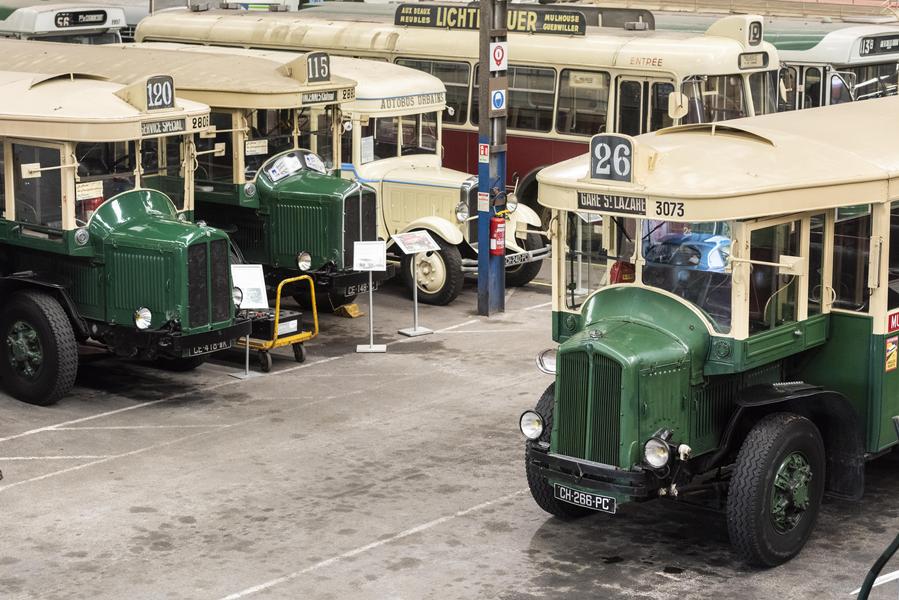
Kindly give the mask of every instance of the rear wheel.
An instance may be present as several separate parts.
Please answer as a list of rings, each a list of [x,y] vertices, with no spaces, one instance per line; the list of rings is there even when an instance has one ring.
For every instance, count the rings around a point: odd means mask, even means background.
[[[44,406],[53,404],[70,391],[74,384],[78,365],[78,349],[72,326],[64,310],[57,300],[48,294],[31,290],[14,293],[6,303],[0,315],[0,378],[4,387],[12,396],[29,403]]]
[[[446,242],[440,238],[434,237],[435,241],[440,247],[440,251],[433,251],[404,256],[402,260],[402,270],[404,279],[408,288],[412,292],[412,259],[416,260],[416,275],[418,290],[418,298],[422,303],[436,305],[446,305],[453,301],[461,291],[464,280],[461,255],[457,247]]]
[[[727,503],[727,522],[731,543],[747,561],[755,565],[771,567],[784,563],[800,552],[810,536],[815,524],[823,496],[825,476],[825,451],[819,431],[813,423],[800,415],[789,413],[776,413],[765,417],[753,427],[740,449],[731,481]]]
[[[532,495],[537,504],[545,511],[557,517],[568,520],[585,516],[593,513],[594,511],[558,500],[554,496],[553,487],[545,478],[540,475],[535,467],[526,462],[526,471],[527,481]],[[537,404],[535,411],[543,418],[544,430],[538,441],[549,443],[552,428],[554,403],[554,390],[555,384],[551,384],[544,392]]]
[[[505,279],[507,287],[518,287],[523,286],[532,281],[539,273],[544,262],[540,260],[521,264],[511,267],[506,268]],[[530,251],[538,249],[543,246],[541,236],[536,233],[528,233],[523,245],[526,250]]]

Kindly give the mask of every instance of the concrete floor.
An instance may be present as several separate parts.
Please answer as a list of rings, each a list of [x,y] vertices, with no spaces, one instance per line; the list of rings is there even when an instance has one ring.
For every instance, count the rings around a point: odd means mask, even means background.
[[[477,290],[470,284],[452,307],[424,307],[422,322],[439,333],[411,340],[394,333],[411,321],[411,308],[396,285],[376,295],[376,340],[389,343],[387,355],[355,355],[355,345],[366,340],[367,320],[323,317],[323,335],[309,346],[309,361],[299,366],[287,352],[276,359],[273,374],[243,382],[226,376],[239,366],[240,356],[232,352],[188,374],[172,374],[105,358],[82,366],[75,393],[52,408],[39,408],[0,398],[0,598],[85,599],[245,598],[362,599],[475,598],[846,598],[899,528],[897,461],[890,456],[868,466],[868,491],[862,503],[828,503],[810,545],[797,559],[778,569],[757,572],[742,565],[729,548],[723,516],[663,502],[624,507],[614,518],[601,515],[566,524],[539,511],[526,489],[517,416],[532,405],[551,380],[532,367],[535,352],[551,345],[548,287],[532,286],[511,292],[505,314],[488,320],[473,315]]]

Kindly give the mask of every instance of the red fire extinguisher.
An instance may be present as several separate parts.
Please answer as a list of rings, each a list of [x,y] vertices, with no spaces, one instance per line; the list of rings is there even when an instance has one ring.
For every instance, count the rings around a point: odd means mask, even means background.
[[[501,217],[495,216],[490,219],[490,254],[496,256],[503,256],[505,253],[505,219]]]

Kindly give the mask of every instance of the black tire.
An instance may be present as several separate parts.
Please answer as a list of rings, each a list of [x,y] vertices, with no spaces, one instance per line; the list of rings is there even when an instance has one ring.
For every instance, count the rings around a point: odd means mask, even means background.
[[[435,305],[446,305],[453,301],[460,294],[464,281],[464,276],[462,270],[462,261],[459,249],[438,237],[433,237],[440,247],[440,251],[423,253],[425,260],[434,260],[441,261],[445,272],[442,285],[430,291],[419,285],[418,290],[418,298],[421,303]],[[413,291],[412,270],[412,256],[407,255],[402,258],[401,268],[404,281],[411,295]],[[429,274],[420,272],[418,276],[420,280]]]
[[[194,370],[206,362],[207,355],[199,355],[201,356],[175,358],[159,357],[154,361],[154,365],[161,369],[173,372],[188,372]]]
[[[518,287],[523,286],[531,282],[539,273],[543,264],[543,260],[525,263],[506,268],[505,277],[506,287]],[[527,233],[523,247],[527,250],[534,250],[543,247],[542,238],[538,233]]]
[[[271,372],[273,364],[273,360],[271,354],[266,351],[260,351],[258,354],[258,359],[261,371],[267,373]]]
[[[538,473],[536,469],[526,462],[526,473],[528,485],[532,495],[537,504],[545,511],[561,519],[569,520],[586,516],[594,513],[595,511],[564,502],[555,498],[552,485]],[[554,403],[554,389],[555,385],[553,382],[544,392],[538,402],[535,411],[543,417],[544,431],[538,441],[549,442],[552,428]]]
[[[727,502],[727,523],[731,543],[747,562],[756,566],[771,567],[782,564],[797,555],[805,545],[814,527],[823,497],[825,480],[825,451],[821,436],[815,424],[800,415],[789,413],[775,413],[765,417],[753,427],[740,449],[730,484]],[[774,484],[777,473],[788,458],[798,455],[807,462],[811,475],[801,496],[808,505],[803,509],[797,507],[792,491],[786,513],[797,520],[787,528],[777,521],[771,509],[775,497]]]
[[[36,291],[27,290],[14,293],[0,310],[0,379],[5,390],[14,397],[25,402],[42,406],[52,405],[71,390],[74,384],[78,367],[78,348],[73,329],[67,315],[57,300],[48,294]],[[17,360],[13,354],[13,336],[18,344],[24,343],[22,336],[32,335],[36,345],[30,348],[39,348],[40,363],[29,367],[34,373],[29,374],[23,373],[27,359]],[[22,332],[22,323],[31,330]],[[14,363],[21,368],[14,367]]]
[[[295,361],[298,363],[304,363],[307,357],[307,352],[305,347],[303,343],[296,343],[292,345]]]

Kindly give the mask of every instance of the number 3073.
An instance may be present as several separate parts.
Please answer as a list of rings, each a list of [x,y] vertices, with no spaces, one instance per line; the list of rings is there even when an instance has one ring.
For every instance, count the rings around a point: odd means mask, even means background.
[[[657,202],[655,214],[658,216],[672,217],[683,217],[685,214],[683,202]]]

